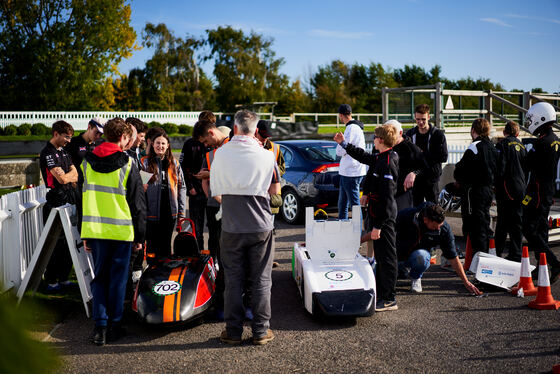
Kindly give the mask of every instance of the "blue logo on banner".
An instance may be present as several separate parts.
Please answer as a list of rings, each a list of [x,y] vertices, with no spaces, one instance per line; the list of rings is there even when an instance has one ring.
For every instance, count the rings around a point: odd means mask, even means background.
[[[481,273],[484,274],[492,274],[493,272],[492,270],[486,269],[482,269]]]

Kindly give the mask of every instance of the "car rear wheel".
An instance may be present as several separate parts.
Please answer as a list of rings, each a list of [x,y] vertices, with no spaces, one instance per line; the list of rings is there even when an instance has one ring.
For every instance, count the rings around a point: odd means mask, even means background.
[[[281,215],[284,221],[290,224],[300,223],[302,214],[304,208],[301,199],[296,192],[290,189],[291,190],[287,190],[282,194],[283,200],[280,210]]]

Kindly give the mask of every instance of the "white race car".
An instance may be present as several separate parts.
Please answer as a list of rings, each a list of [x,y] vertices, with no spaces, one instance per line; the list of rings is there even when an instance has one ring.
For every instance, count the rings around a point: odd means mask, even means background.
[[[295,243],[292,255],[292,273],[304,302],[305,309],[313,315],[322,314],[328,316],[365,316],[370,315],[375,311],[376,291],[376,284],[373,270],[367,259],[359,254],[361,230],[360,207],[355,205],[352,210],[352,220],[314,220],[313,209],[309,206],[306,210],[306,239],[305,244]]]

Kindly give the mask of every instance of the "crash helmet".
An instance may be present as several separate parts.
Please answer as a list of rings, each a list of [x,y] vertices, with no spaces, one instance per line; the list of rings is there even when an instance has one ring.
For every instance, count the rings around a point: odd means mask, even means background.
[[[551,123],[556,121],[556,113],[554,107],[550,103],[544,102],[539,102],[532,105],[527,112],[525,116],[525,125],[531,133],[531,134],[535,134],[538,128],[543,125]]]
[[[456,211],[460,206],[461,202],[461,198],[458,194],[457,189],[453,183],[448,183],[442,190],[439,195],[438,200],[438,204],[445,210],[451,212]]]

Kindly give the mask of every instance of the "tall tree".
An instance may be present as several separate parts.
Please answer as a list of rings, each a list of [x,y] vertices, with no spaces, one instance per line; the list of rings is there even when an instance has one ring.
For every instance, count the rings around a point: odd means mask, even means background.
[[[143,33],[143,42],[146,47],[155,49],[154,55],[147,61],[144,71],[144,79],[148,86],[150,100],[145,103],[149,110],[200,110],[208,107],[213,95],[212,84],[197,64],[195,52],[202,42],[192,37],[180,38],[175,36],[163,23],[156,25],[149,23],[145,26]]]
[[[25,1],[11,0],[0,1],[0,87],[0,108],[15,110],[74,110],[95,109],[99,98],[93,97],[96,92],[104,92],[105,76],[115,70],[121,59],[129,56],[135,47],[136,34],[130,24],[130,7],[126,0],[29,0]]]
[[[230,26],[210,30],[206,30],[207,37],[205,43],[209,50],[205,60],[213,60],[214,64],[213,74],[217,82],[216,91],[216,99],[218,106],[221,110],[233,110],[236,104],[249,104],[256,101],[277,101],[289,85],[288,77],[278,71],[285,61],[281,58],[276,58],[275,53],[272,49],[272,40],[253,32],[247,35],[241,30],[235,30]]]

